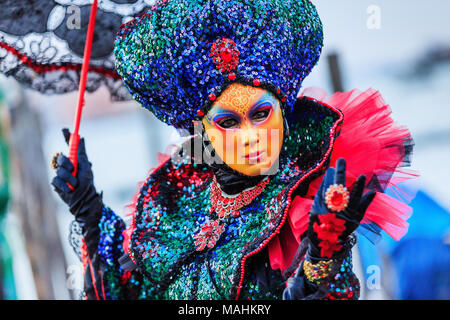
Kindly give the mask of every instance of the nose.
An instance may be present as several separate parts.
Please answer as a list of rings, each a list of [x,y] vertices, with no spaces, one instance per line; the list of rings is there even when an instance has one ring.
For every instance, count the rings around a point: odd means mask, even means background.
[[[258,144],[259,142],[259,136],[257,128],[255,128],[252,124],[246,123],[242,128],[242,133],[241,131],[242,137],[242,141],[245,147],[247,147],[251,148]]]

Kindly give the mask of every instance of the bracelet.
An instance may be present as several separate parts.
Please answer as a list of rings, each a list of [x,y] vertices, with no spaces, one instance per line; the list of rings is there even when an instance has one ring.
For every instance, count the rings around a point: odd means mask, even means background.
[[[319,261],[318,263],[314,264],[313,264],[309,261],[305,260],[303,265],[303,269],[306,276],[309,281],[313,283],[318,283],[329,275],[331,267],[333,260],[323,261]]]

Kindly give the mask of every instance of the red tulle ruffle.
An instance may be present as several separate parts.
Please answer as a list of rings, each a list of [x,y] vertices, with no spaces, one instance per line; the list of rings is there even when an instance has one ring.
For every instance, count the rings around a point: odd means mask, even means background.
[[[365,174],[369,182],[375,174],[379,184],[383,189],[390,188],[398,195],[398,200],[379,191],[366,212],[362,223],[375,223],[395,240],[399,240],[407,231],[408,227],[407,220],[413,211],[406,203],[412,199],[396,185],[401,182],[418,176],[415,172],[406,170],[401,168],[407,155],[407,147],[411,142],[410,131],[405,127],[396,125],[391,117],[391,109],[384,101],[379,92],[372,89],[363,92],[356,90],[340,93],[336,93],[328,97],[324,90],[317,88],[307,88],[300,96],[307,96],[339,109],[344,113],[344,119],[340,134],[335,143],[331,157],[330,166],[334,166],[338,158],[345,158],[347,165],[347,185],[351,187],[359,175]],[[324,176],[322,176],[311,182],[307,195],[303,197],[297,196],[292,200],[287,219],[288,223],[281,234],[273,238],[269,246],[269,256],[272,269],[286,270],[291,264],[296,251],[307,228],[309,219],[308,214],[313,203],[313,199]]]

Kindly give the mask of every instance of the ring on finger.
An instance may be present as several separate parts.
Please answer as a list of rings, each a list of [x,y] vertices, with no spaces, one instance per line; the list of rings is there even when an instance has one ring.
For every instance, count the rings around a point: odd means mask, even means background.
[[[330,210],[338,212],[342,211],[346,209],[348,205],[350,196],[348,191],[346,187],[341,184],[333,184],[328,187],[325,194],[325,201],[327,206]]]
[[[57,160],[58,156],[62,153],[57,152],[52,158],[51,161],[51,168],[56,170],[58,167]]]

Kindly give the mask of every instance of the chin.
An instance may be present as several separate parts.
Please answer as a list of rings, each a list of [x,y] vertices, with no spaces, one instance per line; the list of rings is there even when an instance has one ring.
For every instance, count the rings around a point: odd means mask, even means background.
[[[250,165],[245,166],[245,168],[239,168],[239,170],[234,169],[248,176],[256,176],[265,174],[270,171],[271,167],[271,163],[269,162],[265,162],[267,163],[248,164]]]

